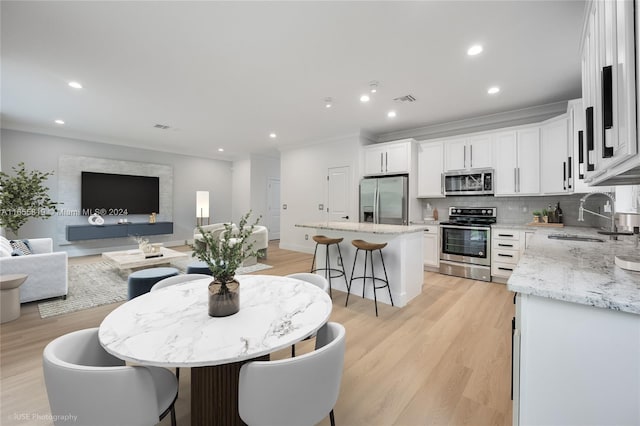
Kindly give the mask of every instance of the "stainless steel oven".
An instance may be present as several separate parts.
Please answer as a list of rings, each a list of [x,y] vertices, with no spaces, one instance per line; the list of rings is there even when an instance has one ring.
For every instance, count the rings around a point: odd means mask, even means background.
[[[440,272],[445,274],[486,281],[491,281],[491,224],[496,222],[496,208],[469,208],[449,207],[449,221],[441,224],[441,241]]]

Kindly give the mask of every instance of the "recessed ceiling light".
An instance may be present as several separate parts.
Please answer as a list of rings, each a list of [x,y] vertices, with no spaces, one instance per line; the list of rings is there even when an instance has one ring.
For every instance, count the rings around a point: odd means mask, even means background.
[[[58,119],[54,121],[56,122],[54,123],[62,125],[66,123],[62,120]]]
[[[378,82],[376,81],[371,81],[369,84],[370,88],[370,92],[372,93],[376,93],[377,91],[378,86]]]
[[[477,55],[483,51],[483,47],[480,45],[473,45],[467,50],[467,54],[470,56],[474,56]]]
[[[488,94],[497,94],[500,90],[500,88],[496,86],[489,88],[487,91]]]
[[[278,136],[274,133],[270,133],[269,136],[270,138],[274,139]]]
[[[224,149],[222,148],[218,148],[219,153],[220,152],[224,152]]]
[[[387,117],[391,118],[395,118],[396,116],[396,112],[394,111],[390,111],[387,113]]]
[[[363,103],[365,103],[369,101],[370,99],[371,98],[367,95],[363,95],[360,97],[360,101]]]
[[[325,108],[331,108],[332,106],[332,98],[330,97],[326,97],[324,101],[325,101]]]
[[[80,83],[75,81],[72,81],[68,83],[69,86],[76,89],[82,89],[83,87]]]

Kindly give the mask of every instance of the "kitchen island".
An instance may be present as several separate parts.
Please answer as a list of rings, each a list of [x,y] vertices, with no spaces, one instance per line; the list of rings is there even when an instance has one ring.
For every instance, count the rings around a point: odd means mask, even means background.
[[[579,425],[590,424],[603,424],[640,425],[640,296],[640,273],[625,270],[615,265],[615,255],[628,255],[640,253],[631,240],[612,241],[589,228],[568,227],[561,230],[538,229],[507,283],[508,288],[516,293],[516,314],[513,326],[513,343],[514,425],[549,424]],[[602,239],[602,242],[556,240],[547,238],[552,233],[564,233]]]
[[[332,280],[332,288],[346,292],[347,288],[346,283],[350,280],[356,248],[351,244],[351,240],[360,239],[374,243],[388,243],[382,251],[394,304],[399,307],[403,307],[412,299],[421,293],[423,280],[423,232],[426,226],[420,225],[392,225],[365,223],[343,222],[314,222],[312,223],[296,224],[296,227],[310,228],[315,230],[314,235],[323,235],[333,238],[345,238],[340,245],[346,276],[346,282],[342,277]],[[359,279],[353,282],[350,294],[362,297],[363,280]],[[384,277],[382,265],[377,252],[373,256],[376,276]],[[364,265],[364,254],[359,254],[354,275],[361,277]],[[331,268],[340,269],[337,254],[332,247],[330,255]],[[379,302],[390,304],[388,293],[385,289],[377,292],[377,298]],[[325,251],[318,249],[316,261],[318,265],[325,265]],[[365,287],[365,297],[373,300],[373,290],[369,279]],[[319,275],[324,272],[318,271]]]

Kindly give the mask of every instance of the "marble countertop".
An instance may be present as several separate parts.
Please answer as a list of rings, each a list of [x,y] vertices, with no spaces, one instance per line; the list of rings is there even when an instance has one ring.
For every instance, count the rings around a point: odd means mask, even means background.
[[[397,225],[381,224],[350,222],[336,222],[326,221],[324,222],[315,222],[299,224],[294,225],[298,227],[332,230],[339,231],[345,231],[378,234],[404,234],[418,232],[422,232],[426,229],[426,225]]]
[[[123,360],[148,365],[168,367],[193,367],[218,365],[253,358],[279,350],[301,340],[315,332],[328,320],[332,309],[332,302],[328,294],[310,283],[286,277],[259,275],[243,275],[235,277],[240,283],[240,311],[228,317],[213,318],[208,315],[208,285],[212,279],[197,280],[171,286],[135,298],[118,307],[105,318],[99,328],[99,340],[106,351]]]
[[[640,248],[634,248],[633,237],[620,237],[620,241],[611,241],[608,236],[599,234],[594,228],[574,227],[562,228],[536,228],[536,232],[532,238],[529,245],[506,284],[511,291],[636,314],[640,314],[640,272],[626,271],[614,264],[615,255],[640,255]],[[548,239],[549,234],[562,233],[600,238],[606,242],[591,242]]]

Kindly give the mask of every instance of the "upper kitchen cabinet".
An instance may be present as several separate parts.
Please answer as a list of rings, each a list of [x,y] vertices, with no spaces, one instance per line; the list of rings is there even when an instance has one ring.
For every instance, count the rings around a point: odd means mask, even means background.
[[[425,198],[433,198],[444,197],[443,184],[442,179],[444,155],[443,141],[436,142],[429,142],[421,143],[418,148],[418,197]]]
[[[399,141],[377,144],[364,147],[364,167],[365,175],[379,175],[388,174],[409,173],[411,170],[411,158],[414,140],[412,138]]]
[[[493,168],[493,141],[490,134],[476,135],[467,137],[448,139],[444,144],[445,171],[451,171],[478,168]]]
[[[568,114],[564,114],[558,117],[555,117],[546,121],[541,124],[541,153],[540,162],[542,171],[540,179],[540,192],[546,194],[557,194],[570,192],[569,183],[569,176],[573,174],[569,169],[573,160],[568,145],[569,125]]]
[[[498,133],[494,136],[496,159],[495,196],[510,195],[539,195],[540,191],[540,135],[539,126],[526,128]]]
[[[639,11],[632,0],[613,0],[609,1],[591,1],[588,5],[582,43],[582,85],[585,121],[584,139],[587,151],[585,181],[592,185],[640,184],[640,157],[638,153],[636,106],[637,89],[635,64],[638,47],[636,41],[638,35],[634,31],[634,23],[638,18]]]

